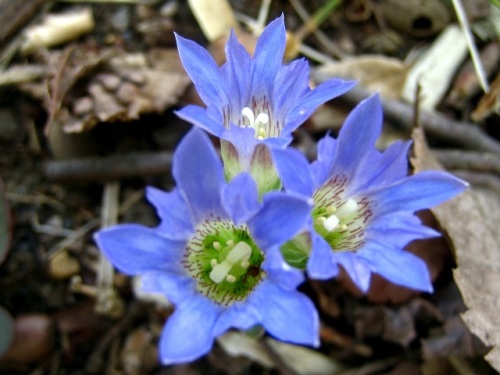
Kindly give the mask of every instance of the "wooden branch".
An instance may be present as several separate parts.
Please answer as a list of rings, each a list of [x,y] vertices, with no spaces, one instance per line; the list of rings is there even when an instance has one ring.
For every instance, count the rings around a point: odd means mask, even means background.
[[[84,182],[101,182],[156,175],[165,175],[169,173],[172,161],[172,153],[168,152],[162,152],[158,153],[129,154],[121,155],[115,155],[107,157],[97,158],[77,159],[57,161],[49,161],[44,164],[44,173],[49,180],[58,182],[65,181]]]

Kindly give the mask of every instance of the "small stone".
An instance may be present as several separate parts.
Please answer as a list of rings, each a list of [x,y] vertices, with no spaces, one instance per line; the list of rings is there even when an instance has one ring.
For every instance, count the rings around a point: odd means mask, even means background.
[[[51,277],[58,280],[62,280],[67,279],[78,274],[80,270],[80,265],[78,261],[73,257],[68,254],[67,250],[62,250],[55,255],[49,262],[49,273]]]
[[[93,100],[90,97],[87,96],[76,99],[73,104],[73,112],[76,116],[81,117],[88,113],[89,113],[93,110],[94,106]]]
[[[116,95],[117,98],[121,103],[128,104],[134,101],[138,93],[138,91],[137,87],[133,84],[128,82],[124,82],[120,87],[117,92]]]
[[[106,73],[105,73],[97,75],[97,79],[103,86],[106,90],[111,91],[115,91],[120,85],[121,81],[120,77],[116,76],[117,75]]]
[[[123,77],[125,80],[129,81],[138,85],[141,85],[145,83],[146,79],[144,75],[142,73],[134,71],[129,71],[131,72],[127,72]]]

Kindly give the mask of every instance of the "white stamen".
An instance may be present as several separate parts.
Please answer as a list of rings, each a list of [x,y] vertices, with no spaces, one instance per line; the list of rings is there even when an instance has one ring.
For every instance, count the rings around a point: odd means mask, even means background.
[[[234,247],[229,253],[226,259],[226,261],[230,263],[231,264],[235,264],[240,261],[249,259],[252,252],[251,248],[246,242],[240,241]]]
[[[251,255],[252,251],[251,247],[247,243],[240,241],[231,249],[226,259],[222,263],[214,265],[209,275],[210,279],[217,284],[221,282],[225,279],[228,281],[227,278],[228,274],[235,263],[241,262],[248,261]],[[234,241],[230,240],[226,242],[232,241],[234,245]]]
[[[330,215],[323,223],[323,225],[328,232],[330,232],[334,230],[338,225],[340,221],[338,217],[335,215]]]
[[[216,259],[211,259],[211,267],[214,268],[218,263]]]
[[[260,128],[262,125],[266,125],[269,121],[269,116],[265,113],[259,113],[256,119],[255,120],[255,126],[256,128]]]
[[[212,245],[213,245],[213,246],[216,250],[220,250],[221,249],[221,245],[218,241],[214,241]]]
[[[232,275],[227,275],[226,277],[226,281],[232,283],[234,283],[236,281],[236,277]]]
[[[243,108],[242,112],[241,112],[243,116],[247,118],[249,122],[249,125],[247,126],[254,128],[255,124],[255,116],[253,112],[249,107],[244,107],[246,108]]]
[[[354,213],[357,209],[358,208],[358,204],[353,199],[349,199],[339,208],[338,209],[336,213],[336,216],[340,219],[347,217]]]
[[[226,243],[227,246],[234,246],[235,243],[234,242],[231,238],[230,240],[227,240]]]
[[[244,260],[240,263],[241,267],[246,268],[250,267],[249,266],[249,262],[248,260]]]
[[[346,231],[348,228],[349,227],[345,224],[341,224],[340,227],[340,231]]]
[[[231,265],[227,260],[221,263],[216,265],[212,270],[209,276],[212,281],[218,284],[224,280],[232,267],[232,263]]]

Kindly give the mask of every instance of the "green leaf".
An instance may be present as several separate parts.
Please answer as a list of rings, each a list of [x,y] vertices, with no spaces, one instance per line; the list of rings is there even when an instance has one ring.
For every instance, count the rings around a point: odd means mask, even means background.
[[[281,246],[281,250],[284,260],[291,266],[302,270],[306,268],[307,261],[309,257],[311,246],[311,239],[309,233],[301,233],[291,240]]]
[[[10,347],[14,336],[14,320],[6,309],[0,306],[0,358],[5,354]]]

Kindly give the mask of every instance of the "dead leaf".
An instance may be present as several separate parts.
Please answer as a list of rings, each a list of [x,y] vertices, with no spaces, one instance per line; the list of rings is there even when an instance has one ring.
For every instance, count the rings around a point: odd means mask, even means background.
[[[450,22],[450,15],[445,5],[439,0],[409,0],[405,1],[393,0],[380,1],[379,8],[382,16],[396,29],[417,37],[426,37],[434,35],[442,30]]]
[[[469,329],[481,339],[485,345],[493,347],[486,357],[488,361],[496,370],[500,370],[500,316],[498,312],[500,308],[500,232],[497,227],[500,220],[500,197],[494,192],[484,189],[471,188],[459,196],[431,210],[441,226],[446,232],[455,252],[457,267],[454,271],[455,280],[462,294],[465,303],[469,310],[463,314],[463,318]],[[415,145],[414,149],[415,157],[412,162],[416,170],[435,169],[439,166],[427,147],[421,129],[414,132]]]
[[[271,338],[265,338],[267,343],[282,359],[284,363],[297,374],[312,375],[329,375],[338,372],[341,366],[332,359],[314,350],[307,348],[278,341]],[[242,332],[230,331],[217,338],[218,342],[227,353],[233,356],[244,356],[255,361],[264,366],[270,368],[275,367],[274,361],[257,339],[249,336]]]
[[[398,59],[377,55],[362,55],[352,58],[347,58],[340,62],[327,64],[316,69],[317,74],[327,77],[341,77],[347,79],[352,79],[359,80],[361,85],[366,89],[372,92],[379,92],[384,97],[394,99],[398,99],[402,91],[408,70],[408,66]]]
[[[50,81],[50,90],[46,91],[47,82],[24,84],[24,89],[42,100],[49,114],[47,124],[61,124],[66,133],[78,133],[90,130],[99,122],[129,121],[147,113],[161,113],[176,103],[191,82],[181,64],[177,51],[156,49],[147,54],[125,53],[117,49],[108,49],[95,53],[84,47],[68,50],[63,53],[51,52],[47,58],[48,63],[57,67]]]
[[[479,102],[478,105],[471,115],[472,120],[476,122],[482,121],[494,114],[500,115],[500,72],[496,78],[491,85],[490,91],[483,96]]]
[[[408,73],[402,94],[402,98],[409,102],[415,102],[415,90],[418,84],[421,89],[421,98],[419,98],[419,105],[422,110],[433,111],[440,102],[448,90],[455,74],[467,54],[467,42],[462,30],[457,25],[451,24],[433,41],[431,46],[423,53],[419,57]]]
[[[220,0],[215,2],[211,0],[189,0],[188,3],[196,19],[206,38],[211,42],[216,40],[229,34],[230,30],[238,27],[235,16],[230,3],[226,0]]]

